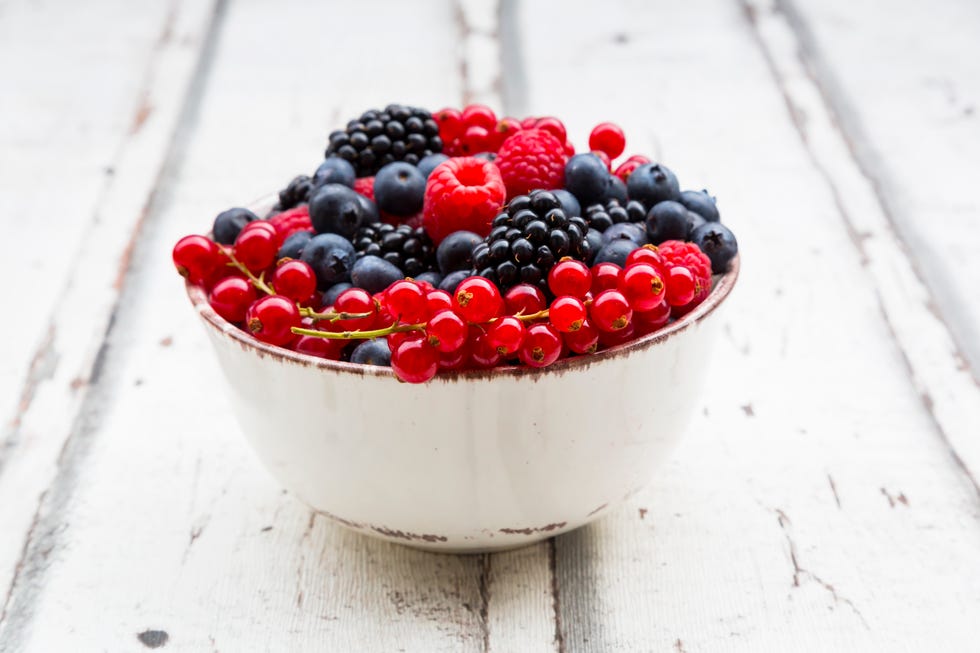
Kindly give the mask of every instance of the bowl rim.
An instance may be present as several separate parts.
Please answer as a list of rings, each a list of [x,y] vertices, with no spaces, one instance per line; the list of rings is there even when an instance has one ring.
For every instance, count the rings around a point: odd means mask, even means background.
[[[713,276],[712,290],[704,301],[689,313],[650,334],[591,354],[563,358],[548,366],[539,368],[513,365],[473,370],[441,371],[430,381],[443,381],[489,379],[504,377],[537,378],[585,369],[595,364],[628,356],[633,353],[656,345],[700,322],[713,313],[731,293],[740,272],[740,256],[736,254],[725,273]],[[235,342],[245,351],[253,351],[261,358],[267,356],[279,361],[359,376],[372,376],[398,379],[392,368],[324,359],[261,342],[217,314],[208,302],[208,294],[202,287],[185,280],[185,289],[193,306],[208,327]]]

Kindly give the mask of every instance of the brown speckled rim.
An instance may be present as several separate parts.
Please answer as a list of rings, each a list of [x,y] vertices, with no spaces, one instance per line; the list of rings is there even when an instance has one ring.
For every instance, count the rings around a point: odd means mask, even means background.
[[[559,375],[577,369],[584,369],[607,360],[628,356],[633,352],[646,349],[664,341],[707,318],[724,302],[735,285],[740,269],[740,259],[738,255],[731,261],[728,272],[714,277],[712,290],[707,298],[691,312],[655,332],[623,344],[588,355],[564,358],[547,367],[506,366],[482,370],[440,372],[432,381],[446,381],[508,377],[542,377],[548,375]],[[315,367],[340,373],[397,378],[391,368],[327,360],[260,342],[219,316],[209,305],[206,292],[200,287],[186,282],[185,287],[192,304],[209,328],[236,342],[246,351],[251,350],[260,356],[308,367]]]

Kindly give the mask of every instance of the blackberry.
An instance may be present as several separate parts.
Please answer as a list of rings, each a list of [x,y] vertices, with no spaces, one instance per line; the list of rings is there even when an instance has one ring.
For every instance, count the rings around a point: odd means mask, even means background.
[[[286,188],[279,192],[279,204],[280,210],[287,210],[303,203],[308,203],[313,187],[313,183],[310,177],[305,175],[299,175],[289,182]]]
[[[358,258],[366,256],[377,256],[396,266],[405,276],[413,278],[422,273],[436,269],[434,258],[434,249],[430,238],[422,227],[414,228],[406,224],[395,226],[390,224],[380,223],[366,226],[359,229],[353,239]]]
[[[626,202],[625,206],[617,199],[610,199],[606,202],[587,206],[583,216],[590,227],[602,232],[613,225],[626,222],[640,223],[646,219],[646,210],[641,202],[635,201]]]
[[[586,236],[588,226],[583,217],[567,217],[558,198],[550,191],[536,190],[527,195],[517,196],[510,201],[505,210],[493,220],[490,234],[484,241],[473,248],[473,265],[479,275],[494,281],[504,291],[520,283],[530,283],[548,293],[547,276],[552,267],[564,256],[586,261],[592,251]]]
[[[354,166],[358,178],[373,176],[386,164],[396,161],[404,161],[416,166],[424,157],[442,152],[443,147],[438,125],[427,110],[401,105],[393,104],[380,111],[373,109],[365,112],[358,118],[349,122],[345,130],[338,130],[331,133],[325,155],[329,157],[339,157],[348,161]]]

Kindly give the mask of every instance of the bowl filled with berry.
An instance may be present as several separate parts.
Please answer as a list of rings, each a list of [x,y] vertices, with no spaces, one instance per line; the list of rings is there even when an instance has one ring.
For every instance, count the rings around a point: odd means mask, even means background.
[[[183,237],[172,255],[227,378],[232,407],[247,439],[275,480],[314,509],[351,529],[399,543],[444,552],[481,552],[522,546],[591,522],[645,486],[683,432],[697,399],[723,305],[738,277],[737,243],[707,191],[682,190],[673,171],[638,154],[622,159],[626,136],[610,122],[595,126],[585,152],[576,152],[561,121],[553,117],[501,118],[480,104],[434,112],[398,104],[368,111],[330,135],[325,159],[311,175],[300,175],[268,200],[220,212],[209,234]]]

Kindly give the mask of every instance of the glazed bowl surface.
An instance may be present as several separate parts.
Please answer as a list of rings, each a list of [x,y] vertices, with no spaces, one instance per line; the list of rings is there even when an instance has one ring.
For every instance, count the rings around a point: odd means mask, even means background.
[[[410,546],[447,552],[482,552],[519,547],[581,526],[595,519],[643,488],[680,438],[697,403],[720,321],[719,310],[736,282],[740,263],[737,256],[726,275],[716,276],[710,296],[693,311],[655,333],[593,355],[563,359],[546,368],[509,367],[438,375],[426,384],[404,384],[387,368],[325,360],[261,343],[214,313],[202,288],[187,284],[188,296],[204,324],[225,377],[233,411],[247,439],[269,472],[280,484],[323,515],[360,532]]]

